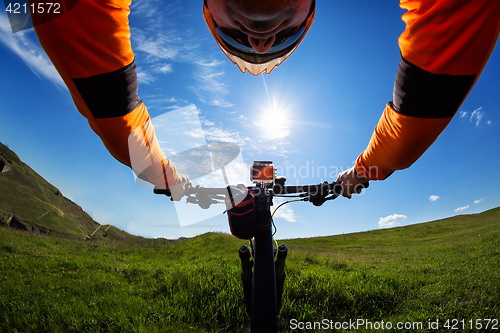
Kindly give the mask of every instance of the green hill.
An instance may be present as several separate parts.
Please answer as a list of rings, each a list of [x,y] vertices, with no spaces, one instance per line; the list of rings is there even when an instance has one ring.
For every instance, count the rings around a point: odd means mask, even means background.
[[[140,242],[110,242],[106,240],[72,240],[55,237],[45,237],[0,227],[0,332],[249,332],[249,324],[245,313],[240,276],[240,266],[237,250],[244,242],[228,235],[211,233],[172,242],[159,239]],[[374,326],[391,323],[394,332],[496,332],[500,326],[500,207],[480,214],[458,216],[438,221],[397,228],[319,238],[284,240],[289,249],[283,305],[280,316],[280,332],[302,331],[299,327],[314,327],[303,332],[377,332]],[[363,319],[364,325],[342,329],[334,326]],[[313,329],[320,324],[330,323],[329,328]],[[399,322],[405,329],[395,329]]]
[[[76,204],[62,195],[58,189],[49,183],[27,165],[21,161],[17,155],[6,146],[0,143],[0,225],[12,227],[37,233],[55,235],[74,238],[82,238],[91,237],[97,239],[108,237],[115,239],[126,239],[136,237],[114,227],[101,226]]]

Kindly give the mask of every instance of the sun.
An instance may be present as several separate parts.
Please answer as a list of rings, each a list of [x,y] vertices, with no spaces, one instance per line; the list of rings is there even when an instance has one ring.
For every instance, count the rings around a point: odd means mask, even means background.
[[[278,99],[274,97],[261,107],[257,120],[255,123],[264,133],[265,137],[271,139],[283,139],[287,137],[291,134],[292,126],[292,108],[288,106]]]

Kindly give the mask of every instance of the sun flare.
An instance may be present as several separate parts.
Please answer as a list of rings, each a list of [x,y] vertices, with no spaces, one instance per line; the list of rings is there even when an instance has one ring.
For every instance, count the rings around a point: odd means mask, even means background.
[[[262,130],[267,138],[272,139],[283,139],[289,136],[291,132],[291,121],[292,115],[291,108],[278,100],[273,98],[273,100],[261,107],[256,123]]]
[[[291,113],[284,106],[274,103],[264,112],[263,117],[269,126],[268,127],[268,134],[270,138],[282,139],[290,135],[291,128],[290,127],[290,119]]]

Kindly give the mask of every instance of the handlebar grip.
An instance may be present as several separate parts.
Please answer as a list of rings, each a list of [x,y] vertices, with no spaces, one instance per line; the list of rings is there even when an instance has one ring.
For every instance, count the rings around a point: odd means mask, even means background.
[[[171,191],[168,189],[164,189],[156,188],[156,186],[153,190],[154,193],[157,194],[163,194],[170,197],[171,195]]]

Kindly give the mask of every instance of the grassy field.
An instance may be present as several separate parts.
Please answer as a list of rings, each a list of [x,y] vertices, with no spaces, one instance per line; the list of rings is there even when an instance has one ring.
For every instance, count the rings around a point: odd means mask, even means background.
[[[80,240],[51,237],[0,227],[0,332],[247,332],[249,325],[244,308],[237,250],[244,242],[224,234],[206,234],[195,238],[175,241],[159,240]],[[422,332],[469,331],[483,319],[500,319],[500,208],[476,215],[470,215],[405,227],[321,238],[285,240],[289,250],[283,307],[280,316],[280,332],[296,331],[322,323],[321,327],[304,331],[346,332],[351,331],[361,332],[393,325],[393,331]],[[345,326],[358,319],[365,320],[365,326]],[[408,329],[396,330],[397,322],[406,323]],[[488,332],[495,326],[495,321],[483,321],[479,324],[489,324]],[[500,322],[496,327],[500,332]]]

